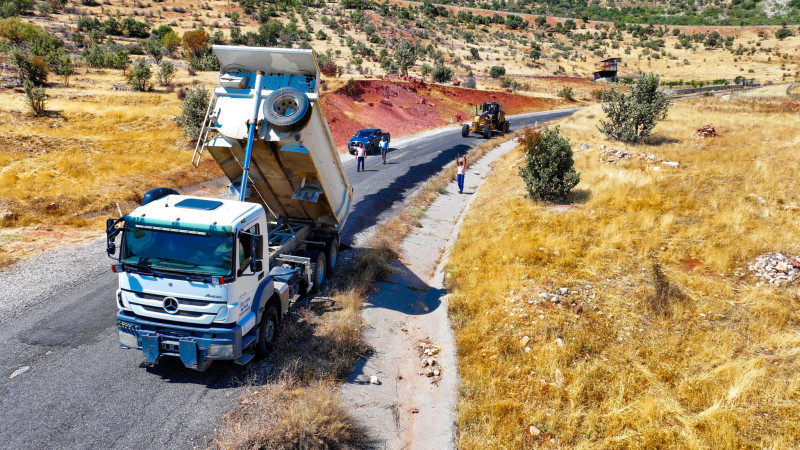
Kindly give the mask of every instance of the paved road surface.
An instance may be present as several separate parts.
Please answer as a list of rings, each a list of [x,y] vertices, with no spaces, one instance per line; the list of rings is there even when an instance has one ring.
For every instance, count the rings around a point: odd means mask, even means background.
[[[0,293],[0,305],[11,303],[11,299],[26,298],[25,304],[11,314],[5,307],[0,315],[0,440],[2,448],[177,448],[202,447],[213,434],[221,414],[233,407],[247,383],[247,369],[231,363],[215,363],[203,374],[184,368],[177,358],[163,358],[154,365],[146,364],[140,352],[118,349],[115,322],[116,307],[113,298],[117,280],[112,273],[101,242],[95,240],[92,245],[58,252],[69,256],[62,260],[51,258],[46,270],[42,269],[44,258],[0,274]],[[380,155],[367,157],[366,172],[356,173],[354,160],[346,160],[345,170],[355,189],[355,201],[343,242],[348,244],[383,218],[423,181],[483,139],[461,137],[459,130],[449,129],[421,139],[406,139],[389,153],[390,164],[382,165]],[[512,117],[512,129],[569,116],[574,109]]]

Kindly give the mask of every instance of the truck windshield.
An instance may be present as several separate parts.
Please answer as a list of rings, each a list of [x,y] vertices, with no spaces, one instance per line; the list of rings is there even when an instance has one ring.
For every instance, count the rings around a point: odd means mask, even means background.
[[[200,235],[141,228],[133,226],[125,228],[123,240],[121,259],[122,263],[162,270],[196,274],[219,276],[230,276],[232,272],[233,252],[233,235]]]
[[[371,131],[364,130],[360,130],[362,131],[357,132],[356,137],[369,137],[374,133],[370,130]]]

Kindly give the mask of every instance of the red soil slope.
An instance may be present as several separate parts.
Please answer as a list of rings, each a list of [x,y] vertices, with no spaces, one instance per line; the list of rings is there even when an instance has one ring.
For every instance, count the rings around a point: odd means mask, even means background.
[[[343,147],[356,131],[363,128],[380,128],[394,136],[401,136],[453,123],[464,122],[473,116],[475,106],[485,101],[500,101],[508,114],[514,114],[558,108],[562,102],[555,100],[529,97],[505,92],[493,92],[421,83],[374,80],[359,80],[350,87],[344,86],[334,91],[322,93],[322,105],[337,147]]]

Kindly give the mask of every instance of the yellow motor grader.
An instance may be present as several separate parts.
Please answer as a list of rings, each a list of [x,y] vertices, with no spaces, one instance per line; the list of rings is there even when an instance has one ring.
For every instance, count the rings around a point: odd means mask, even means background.
[[[462,137],[468,137],[470,133],[480,133],[484,139],[489,139],[493,132],[498,132],[505,133],[509,131],[510,123],[505,117],[505,112],[499,102],[485,102],[481,105],[476,107],[476,111],[471,123],[463,124],[462,129]]]

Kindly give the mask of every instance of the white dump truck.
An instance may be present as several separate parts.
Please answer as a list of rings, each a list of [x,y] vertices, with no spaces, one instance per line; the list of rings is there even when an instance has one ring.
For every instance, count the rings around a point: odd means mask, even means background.
[[[116,294],[119,343],[121,348],[142,350],[147,361],[155,362],[160,355],[178,356],[186,367],[204,371],[213,360],[231,360],[244,365],[256,355],[268,353],[291,300],[318,287],[337,263],[340,235],[349,214],[353,192],[345,175],[318,99],[319,70],[312,50],[303,50],[217,46],[212,48],[221,64],[219,83],[213,92],[192,161],[196,167],[204,153],[209,153],[229,179],[235,200],[181,195],[171,188],[157,188],[144,195],[142,205],[126,216],[107,221],[107,253],[115,260],[111,270],[119,274],[119,288]]]

